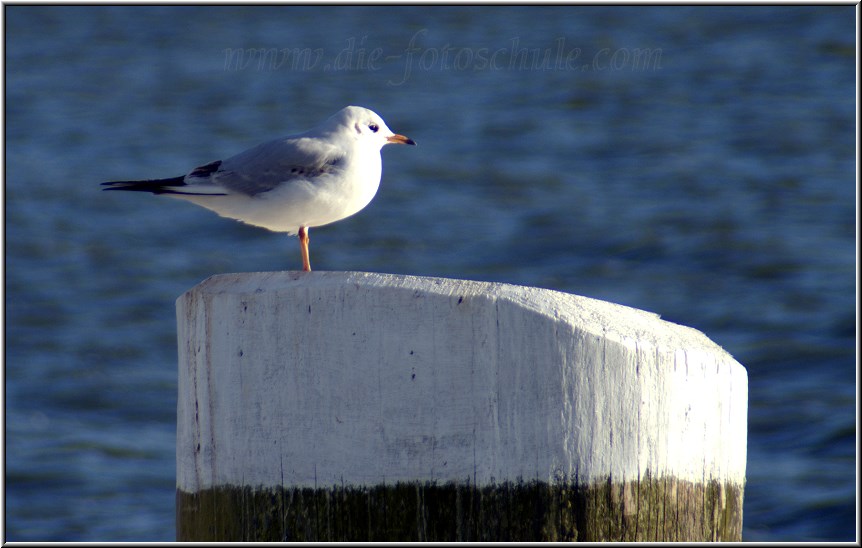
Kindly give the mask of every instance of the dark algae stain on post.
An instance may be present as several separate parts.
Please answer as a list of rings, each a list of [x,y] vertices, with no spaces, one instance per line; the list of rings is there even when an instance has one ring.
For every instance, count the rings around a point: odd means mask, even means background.
[[[743,491],[736,486],[717,483],[697,484],[668,478],[655,480],[647,477],[637,482],[598,482],[588,486],[536,482],[509,482],[481,487],[466,484],[402,483],[369,487],[294,488],[254,489],[246,487],[208,489],[196,494],[177,492],[177,541],[361,541],[380,542],[437,541],[741,541]]]

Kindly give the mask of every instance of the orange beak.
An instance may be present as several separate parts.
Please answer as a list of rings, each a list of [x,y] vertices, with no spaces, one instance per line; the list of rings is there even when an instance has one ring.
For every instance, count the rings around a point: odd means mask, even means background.
[[[388,143],[397,144],[416,145],[416,143],[411,139],[403,135],[398,134],[394,134],[386,138]]]

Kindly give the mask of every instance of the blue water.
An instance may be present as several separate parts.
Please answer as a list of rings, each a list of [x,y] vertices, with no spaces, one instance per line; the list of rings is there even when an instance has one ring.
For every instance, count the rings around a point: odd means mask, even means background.
[[[188,204],[148,195],[98,192],[101,181],[172,176],[278,136],[306,129],[347,104],[366,105],[381,114],[392,129],[415,139],[421,146],[385,149],[382,188],[371,206],[353,218],[312,232],[312,259],[317,269],[371,271],[495,281],[557,289],[645,309],[704,332],[748,368],[750,383],[749,453],[743,539],[755,541],[856,539],[856,242],[855,7],[326,7],[6,6],[5,380],[6,541],[165,541],[174,539],[176,356],[174,299],[214,273],[298,269],[297,240],[235,223]]]

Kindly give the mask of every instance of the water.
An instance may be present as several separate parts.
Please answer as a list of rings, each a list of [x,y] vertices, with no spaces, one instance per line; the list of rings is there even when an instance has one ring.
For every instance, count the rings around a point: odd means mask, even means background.
[[[321,270],[373,271],[496,281],[557,289],[645,309],[705,332],[747,367],[750,380],[749,457],[745,502],[744,540],[854,540],[855,536],[856,362],[855,7],[326,7],[6,6],[6,340],[6,539],[16,541],[165,541],[174,539],[176,360],[174,299],[213,273],[297,269],[300,263],[297,241],[223,219],[188,204],[144,195],[98,192],[97,182],[115,179],[172,176],[271,138],[307,128],[348,103],[379,111],[392,129],[418,140],[419,148],[385,150],[382,189],[372,205],[354,218],[313,232],[312,259]]]

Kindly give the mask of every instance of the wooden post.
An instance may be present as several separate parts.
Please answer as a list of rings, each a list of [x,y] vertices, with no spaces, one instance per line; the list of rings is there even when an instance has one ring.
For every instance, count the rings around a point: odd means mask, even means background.
[[[660,320],[655,314],[550,290],[471,281],[350,272],[280,272],[218,275],[210,278],[178,298],[179,380],[177,447],[177,538],[184,541],[527,541],[552,540],[741,541],[747,429],[747,371],[699,331]]]

